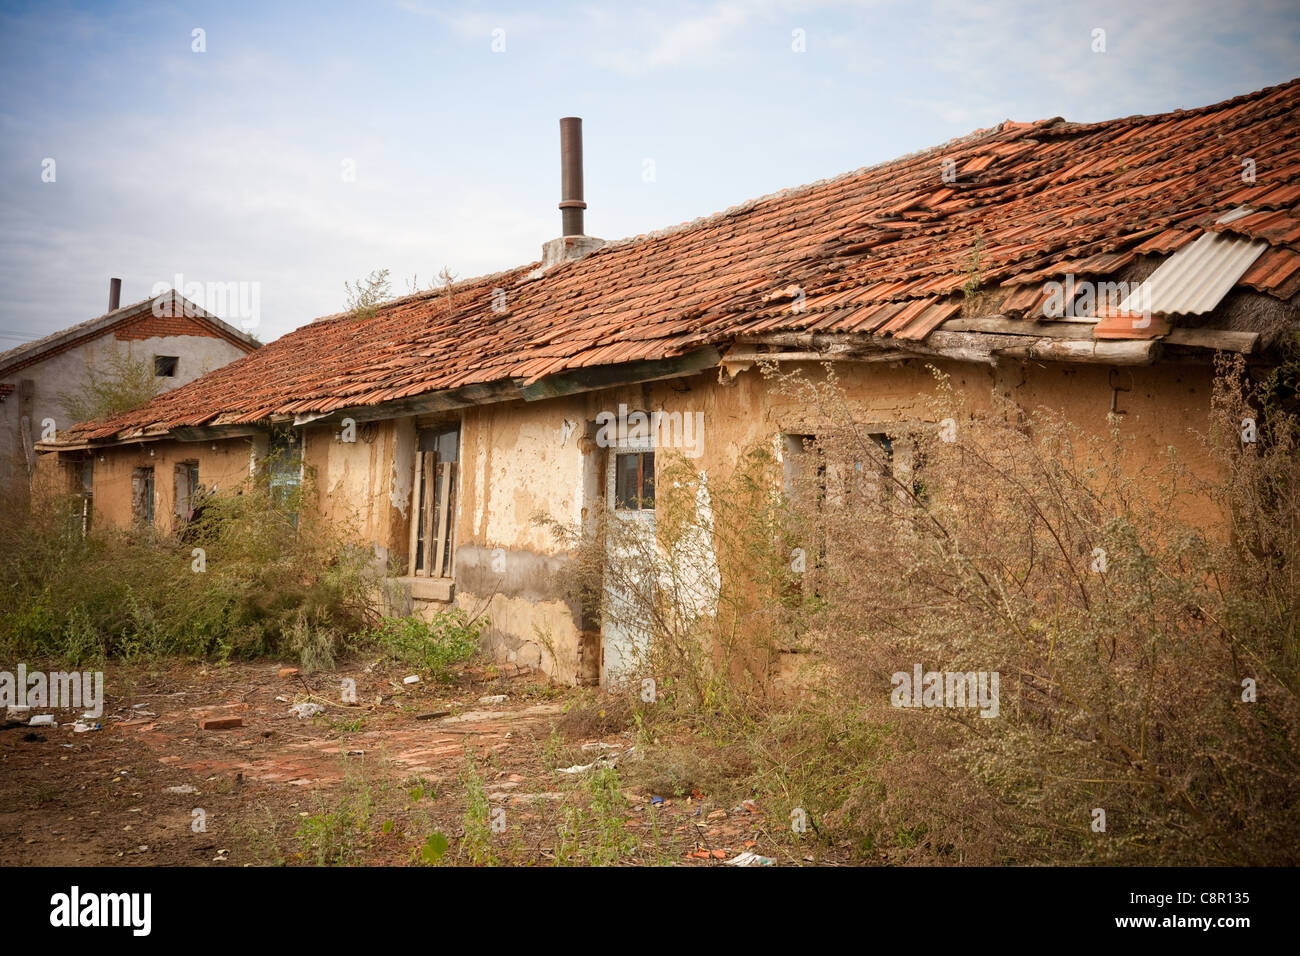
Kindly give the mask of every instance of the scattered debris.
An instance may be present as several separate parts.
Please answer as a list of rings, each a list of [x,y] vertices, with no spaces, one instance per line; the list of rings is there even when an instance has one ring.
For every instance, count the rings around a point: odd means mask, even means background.
[[[292,667],[284,667],[279,670],[278,675],[281,678],[297,676],[299,673],[299,669]]]
[[[301,719],[309,719],[325,712],[325,707],[319,704],[312,702],[302,702],[289,708],[289,713],[295,715]]]
[[[102,726],[98,721],[92,724],[81,721],[77,721],[73,726],[74,733],[84,733],[102,730]]]
[[[199,793],[198,789],[192,785],[188,784],[173,786],[165,788],[165,792],[175,794],[194,794]]]
[[[707,815],[706,820],[714,820],[725,819],[728,815],[727,811],[723,809],[719,809],[714,811],[713,811]]]
[[[745,851],[734,858],[726,861],[726,865],[737,866],[772,866],[776,865],[775,860],[761,856],[750,851]]]
[[[57,726],[57,721],[53,715],[44,714],[31,717],[27,726]]]
[[[417,675],[411,675],[403,678],[403,684],[407,684],[407,685],[419,683],[421,678]]]
[[[199,728],[203,730],[221,730],[238,728],[243,726],[243,718],[236,716],[219,716],[199,719]]]
[[[663,797],[657,796],[652,795],[650,799],[651,805],[662,805],[666,803]]]
[[[502,695],[490,695],[481,697],[478,699],[478,703],[488,705],[505,703],[508,699],[508,695],[500,694]]]
[[[712,859],[725,860],[726,852],[720,849],[708,850],[710,849],[701,848],[696,850],[687,852],[687,858]]]
[[[558,769],[558,773],[571,774],[583,773],[599,766],[615,766],[619,758],[619,754],[615,753],[603,753],[590,763],[585,765],[577,765],[567,768],[562,768]]]

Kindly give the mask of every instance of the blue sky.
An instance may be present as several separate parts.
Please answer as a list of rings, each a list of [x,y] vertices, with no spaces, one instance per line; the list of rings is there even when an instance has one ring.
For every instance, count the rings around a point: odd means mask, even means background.
[[[147,297],[156,282],[258,283],[261,322],[251,330],[265,341],[345,305],[344,282],[387,267],[396,293],[430,285],[442,268],[468,278],[535,260],[543,241],[559,234],[558,117],[584,117],[588,234],[614,239],[662,228],[774,191],[889,159],[999,122],[1062,116],[1079,122],[1204,105],[1300,76],[1300,5],[1294,0],[1162,3],[864,2],[513,3],[401,0],[395,3],[1,4],[0,22],[0,350],[103,313],[109,276],[124,277],[123,303]],[[44,160],[55,160],[55,182],[42,182]],[[1105,52],[1093,52],[1097,29],[1105,30]],[[206,51],[193,52],[195,29],[202,29]]]

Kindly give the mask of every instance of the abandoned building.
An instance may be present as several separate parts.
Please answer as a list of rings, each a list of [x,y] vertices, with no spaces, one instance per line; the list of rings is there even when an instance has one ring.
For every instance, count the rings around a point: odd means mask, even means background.
[[[1134,469],[1174,446],[1197,464],[1187,427],[1208,417],[1215,354],[1225,350],[1264,363],[1295,329],[1300,281],[1300,79],[1204,108],[1094,123],[1008,121],[929,150],[766,197],[659,232],[611,242],[584,235],[580,120],[562,119],[562,236],[545,244],[540,262],[385,303],[372,315],[341,314],[320,319],[131,413],[62,431],[39,449],[71,468],[92,461],[96,521],[119,527],[150,519],[164,532],[176,521],[173,482],[158,481],[150,513],[131,491],[133,474],[195,469],[203,482],[232,488],[278,443],[294,447],[316,475],[322,512],[355,520],[378,558],[399,569],[390,582],[417,611],[487,602],[489,648],[497,657],[540,667],[559,681],[593,683],[611,678],[619,640],[547,589],[548,571],[565,560],[534,514],[577,524],[594,501],[653,525],[656,450],[680,450],[705,475],[725,471],[745,446],[816,431],[805,410],[776,395],[755,365],[765,359],[818,371],[827,360],[881,435],[926,417],[937,365],[978,410],[999,395],[1027,408],[1051,406],[1088,431],[1104,430],[1113,410],[1135,446]],[[595,441],[600,424],[655,412],[660,431],[644,442],[616,427]]]
[[[111,278],[107,313],[0,354],[0,495],[25,497],[38,463],[34,444],[75,423],[64,405],[65,396],[75,396],[95,372],[111,377],[114,354],[151,364],[160,393],[188,383],[258,348],[257,340],[171,291],[125,306],[120,305],[121,279]],[[90,457],[73,480],[71,484],[82,494],[88,517],[91,500]]]

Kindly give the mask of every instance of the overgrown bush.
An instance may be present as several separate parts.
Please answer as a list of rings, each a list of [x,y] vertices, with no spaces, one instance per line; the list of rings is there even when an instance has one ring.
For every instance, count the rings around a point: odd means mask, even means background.
[[[365,627],[374,616],[370,609],[377,582],[371,553],[350,543],[349,530],[324,520],[307,504],[314,493],[309,475],[301,488],[287,494],[263,476],[246,481],[235,493],[211,496],[180,538],[146,529],[95,529],[84,538],[68,516],[67,502],[44,501],[31,514],[3,515],[6,547],[0,557],[0,644],[9,656],[62,659],[74,664],[106,657],[130,658],[156,654],[245,656],[292,652],[326,666],[346,635]]]
[[[1300,856],[1300,673],[1300,461],[1293,361],[1263,383],[1251,382],[1240,361],[1220,366],[1197,469],[1173,453],[1138,448],[1114,420],[1110,433],[1085,433],[1055,413],[999,404],[977,414],[939,376],[930,421],[897,425],[884,437],[860,426],[876,416],[853,405],[831,371],[816,378],[777,375],[775,384],[820,424],[796,467],[782,470],[768,452],[754,451],[728,476],[692,474],[688,463],[670,463],[659,476],[655,530],[605,514],[583,529],[555,529],[572,553],[570,589],[609,622],[639,631],[644,646],[629,671],[633,719],[669,746],[743,745],[755,769],[746,782],[773,806],[807,815],[811,828],[799,838],[882,862],[972,863],[1294,864]],[[998,675],[997,707],[914,706],[894,692],[919,667],[923,674]],[[755,707],[753,689],[773,689],[780,657],[807,662],[799,697]],[[648,702],[638,689],[646,676],[657,682]],[[920,702],[949,704],[945,688]]]

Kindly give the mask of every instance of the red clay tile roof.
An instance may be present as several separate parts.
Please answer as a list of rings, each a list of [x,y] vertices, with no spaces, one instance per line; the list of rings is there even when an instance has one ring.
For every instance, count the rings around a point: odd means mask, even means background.
[[[855,333],[919,340],[962,309],[964,284],[977,273],[980,289],[997,289],[1000,314],[1026,315],[1043,302],[1043,282],[1066,275],[1112,277],[1142,254],[1170,255],[1210,228],[1260,238],[1270,246],[1239,284],[1287,300],[1300,289],[1300,82],[1295,81],[1200,109],[1087,124],[1062,122],[1005,123],[931,150],[761,199],[662,232],[620,241],[533,277],[534,265],[458,284],[450,298],[440,290],[395,300],[366,321],[340,315],[312,323],[131,413],[65,433],[66,439],[110,439],[146,429],[257,422],[279,414],[319,414],[463,386],[512,380],[524,384],[570,369],[676,356],[743,335],[788,331]],[[1229,223],[1215,224],[1220,215],[1243,204],[1255,212]],[[497,289],[505,291],[505,311],[492,310]],[[1250,159],[1255,182],[1243,180]]]

